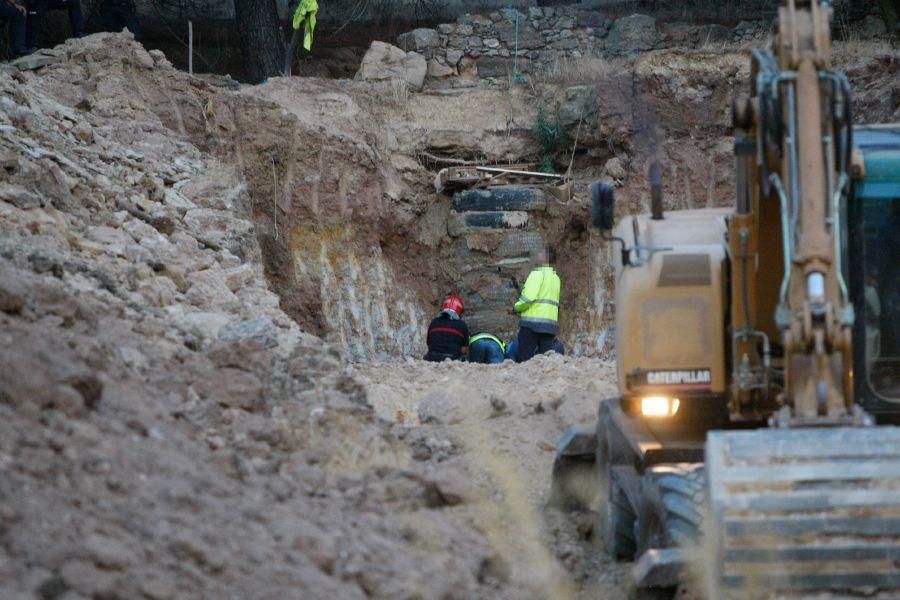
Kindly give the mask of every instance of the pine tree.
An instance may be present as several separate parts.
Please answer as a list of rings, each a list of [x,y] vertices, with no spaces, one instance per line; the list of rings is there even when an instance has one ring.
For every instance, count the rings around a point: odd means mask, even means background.
[[[283,69],[285,51],[284,38],[275,0],[234,0],[235,14],[246,78],[249,82],[258,83],[271,76],[280,75]]]

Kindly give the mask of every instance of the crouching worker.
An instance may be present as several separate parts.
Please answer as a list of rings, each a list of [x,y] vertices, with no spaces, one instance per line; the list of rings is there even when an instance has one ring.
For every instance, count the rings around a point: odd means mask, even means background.
[[[438,362],[445,360],[462,360],[469,338],[469,330],[462,316],[464,312],[464,302],[459,296],[449,295],[444,300],[441,311],[431,323],[428,329],[427,338],[428,352],[423,359],[427,361]]]
[[[489,364],[498,364],[503,362],[506,348],[503,342],[493,335],[486,333],[479,333],[469,339],[469,361],[474,363]]]

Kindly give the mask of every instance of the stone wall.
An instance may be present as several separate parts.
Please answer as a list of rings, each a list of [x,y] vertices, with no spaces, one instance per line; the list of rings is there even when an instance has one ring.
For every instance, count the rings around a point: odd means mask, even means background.
[[[454,194],[452,208],[448,221],[448,234],[452,242],[455,256],[450,263],[459,273],[459,291],[466,300],[468,324],[472,333],[483,331],[490,332],[506,340],[514,338],[519,318],[510,312],[544,242],[541,229],[544,224],[549,197],[542,189],[510,187],[498,187],[489,189],[460,191]]]
[[[464,15],[452,23],[441,24],[434,28],[420,28],[400,35],[396,42],[403,50],[417,52],[429,61],[428,74],[431,81],[458,76],[470,82],[476,79],[507,79],[515,73],[526,74],[543,71],[554,71],[561,59],[576,59],[587,56],[613,57],[669,47],[698,47],[712,44],[749,42],[767,35],[770,25],[765,21],[743,21],[733,28],[713,24],[698,26],[682,22],[659,22],[649,15],[634,14],[614,19],[601,10],[586,8],[582,5],[531,7],[524,10],[504,9],[484,15]]]
[[[780,0],[746,0],[739,2],[720,0],[571,0],[519,0],[512,2],[508,0],[370,0],[364,3],[357,0],[331,0],[320,4],[319,18],[327,27],[334,23],[338,26],[352,21],[364,25],[383,23],[387,20],[426,23],[451,21],[462,15],[484,13],[506,7],[512,6],[524,12],[533,7],[552,7],[564,4],[576,5],[584,9],[598,9],[609,15],[620,16],[636,13],[648,14],[660,19],[726,23],[733,24],[741,20],[771,19],[774,15]],[[163,16],[170,18],[218,19],[234,19],[233,0],[135,0],[138,16],[154,19]],[[879,11],[878,0],[836,0],[836,10],[846,17],[856,21]],[[286,19],[290,10],[297,5],[297,0],[276,0],[280,14]]]
[[[371,0],[365,3],[354,0],[320,2],[319,21],[331,29],[350,22],[366,25],[383,22],[389,18],[410,23],[420,22],[433,23],[443,20],[452,20],[463,14],[486,12],[510,5],[509,0]],[[143,18],[155,19],[161,17],[180,19],[193,19],[234,20],[234,0],[136,0],[135,4],[138,15]],[[297,0],[275,0],[280,16],[285,20],[297,4]],[[514,3],[517,7],[526,9],[538,4],[537,0],[520,0]]]

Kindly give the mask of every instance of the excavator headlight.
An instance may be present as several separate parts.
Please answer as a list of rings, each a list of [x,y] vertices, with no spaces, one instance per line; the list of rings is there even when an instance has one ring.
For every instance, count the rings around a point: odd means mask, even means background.
[[[644,416],[653,417],[665,417],[674,416],[677,412],[681,402],[678,398],[672,398],[664,396],[653,396],[651,397],[645,397],[641,399],[641,411]]]

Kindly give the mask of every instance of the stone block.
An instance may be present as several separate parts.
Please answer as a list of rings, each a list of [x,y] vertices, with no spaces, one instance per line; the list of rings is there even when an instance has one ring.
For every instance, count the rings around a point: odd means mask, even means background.
[[[551,46],[553,49],[560,50],[571,50],[579,48],[579,42],[577,38],[573,37],[568,38],[560,39],[552,43]]]
[[[455,75],[455,70],[452,68],[434,59],[428,61],[427,77],[434,79],[439,79]]]
[[[277,345],[277,329],[273,322],[266,316],[262,316],[251,320],[231,322],[221,328],[218,333],[218,338],[223,341],[230,342],[235,342],[243,340],[248,340],[263,348],[271,348]]]
[[[523,229],[527,227],[530,221],[528,212],[523,211],[500,211],[496,212],[471,212],[451,214],[448,223],[448,232],[451,237],[455,237],[487,230],[510,229]]]
[[[61,58],[54,56],[50,56],[39,53],[34,53],[16,59],[10,62],[11,65],[22,71],[39,69],[47,66],[61,62]]]
[[[537,231],[522,231],[516,230],[507,232],[503,235],[494,254],[499,257],[510,258],[531,257],[536,255],[540,251],[544,244],[544,240],[541,233]]]
[[[522,211],[543,210],[546,206],[546,196],[543,191],[537,189],[508,187],[485,190],[467,190],[456,193],[453,198],[453,209],[459,212],[472,211]]]
[[[514,24],[518,18],[520,23],[525,20],[525,15],[515,9],[511,8],[508,8],[498,11],[502,18]]]
[[[577,23],[579,27],[583,28],[608,29],[609,25],[609,19],[603,15],[599,11],[587,10],[580,10],[577,14]]]
[[[523,27],[521,22],[518,34],[518,49],[533,49],[542,47],[544,43],[543,37],[540,33],[530,26]],[[496,28],[499,39],[509,47],[514,48],[516,44],[516,28],[514,23],[504,22],[496,24]]]
[[[478,60],[478,74],[480,78],[509,77],[514,73],[515,61],[513,58],[488,57]],[[523,59],[518,60],[518,69],[520,73],[527,73],[531,71],[531,65],[530,61]]]
[[[575,27],[575,19],[571,17],[567,16],[563,16],[558,19],[556,23],[556,29],[571,29]]]
[[[378,41],[374,41],[364,57],[356,79],[376,81],[394,79],[401,79],[407,82],[412,90],[418,91],[422,88],[427,71],[427,62],[423,56],[414,52],[405,52],[401,49]]]
[[[606,48],[609,53],[615,55],[625,55],[653,49],[659,41],[659,35],[655,19],[647,15],[639,14],[634,14],[616,20],[613,24],[606,41]]]

